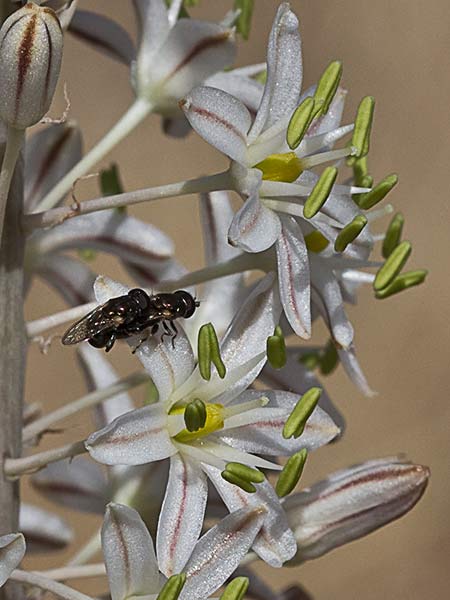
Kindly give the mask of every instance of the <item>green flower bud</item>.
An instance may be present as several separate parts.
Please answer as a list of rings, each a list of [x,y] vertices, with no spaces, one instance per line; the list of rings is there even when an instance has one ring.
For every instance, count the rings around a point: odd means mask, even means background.
[[[0,96],[0,117],[11,126],[18,129],[24,129],[37,123],[48,111],[53,97],[61,66],[63,42],[63,34],[58,18],[52,9],[29,2],[22,8],[13,13],[4,23],[0,30],[0,88],[2,92]]]

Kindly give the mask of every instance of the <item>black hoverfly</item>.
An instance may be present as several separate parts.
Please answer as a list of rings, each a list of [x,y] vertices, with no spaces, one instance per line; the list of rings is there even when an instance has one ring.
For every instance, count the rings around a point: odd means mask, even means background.
[[[62,338],[62,343],[67,346],[87,340],[95,348],[105,348],[106,352],[110,351],[117,339],[125,339],[136,335],[148,329],[150,330],[133,350],[134,353],[149,334],[154,335],[161,324],[164,332],[161,336],[167,335],[172,336],[172,345],[178,332],[173,320],[181,317],[190,318],[199,304],[187,291],[179,290],[174,292],[149,295],[142,289],[136,288],[131,290],[125,295],[112,298],[89,313],[70,327]]]

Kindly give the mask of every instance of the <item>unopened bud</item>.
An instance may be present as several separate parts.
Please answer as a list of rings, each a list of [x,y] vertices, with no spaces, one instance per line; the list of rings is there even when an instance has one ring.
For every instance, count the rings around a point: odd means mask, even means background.
[[[13,13],[4,23],[0,31],[0,117],[14,128],[23,129],[37,123],[48,111],[53,97],[60,70],[62,55],[63,35],[59,21],[54,11],[48,7],[42,7],[30,2],[22,8]]]
[[[400,517],[411,509],[421,497],[426,487],[429,476],[429,468],[400,461],[394,458],[369,461],[333,474],[327,479],[300,493],[289,496],[283,504],[290,527],[294,531],[298,546],[298,552],[292,564],[296,564],[318,557],[335,548],[365,535]]]

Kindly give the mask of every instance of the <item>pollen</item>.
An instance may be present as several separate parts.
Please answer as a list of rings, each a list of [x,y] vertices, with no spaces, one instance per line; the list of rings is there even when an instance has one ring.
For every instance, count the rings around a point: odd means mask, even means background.
[[[184,429],[174,436],[175,440],[182,443],[186,443],[206,436],[214,432],[223,428],[224,424],[224,408],[222,404],[205,403],[207,415],[205,425],[201,428],[194,432],[191,432],[186,429]],[[177,407],[169,412],[172,414],[183,414],[185,409],[184,407]]]
[[[258,169],[262,171],[263,175],[262,179],[265,180],[285,182],[291,183],[297,180],[303,171],[300,160],[293,151],[287,153],[273,154],[254,166]]]

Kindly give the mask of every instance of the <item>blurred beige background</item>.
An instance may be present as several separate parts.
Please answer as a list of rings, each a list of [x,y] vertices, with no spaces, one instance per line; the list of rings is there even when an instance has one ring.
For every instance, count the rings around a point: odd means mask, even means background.
[[[348,418],[348,431],[340,443],[313,454],[307,467],[303,483],[308,484],[334,470],[362,460],[401,452],[414,461],[431,466],[432,481],[421,503],[405,518],[376,533],[294,570],[261,568],[264,577],[278,587],[301,581],[317,600],[435,599],[447,597],[450,582],[449,565],[450,539],[448,462],[449,400],[449,239],[448,174],[450,123],[448,112],[450,93],[449,4],[443,0],[425,1],[387,0],[294,1],[290,4],[300,17],[303,38],[305,86],[314,82],[331,59],[344,60],[344,84],[349,90],[346,123],[351,118],[362,95],[373,94],[377,100],[375,127],[370,159],[371,171],[377,180],[396,170],[401,182],[389,198],[406,216],[405,236],[415,243],[410,267],[431,269],[426,285],[385,301],[375,301],[369,290],[362,291],[360,305],[350,311],[360,360],[371,384],[380,393],[375,399],[365,399],[351,386],[340,369],[326,381],[328,390]],[[103,162],[118,161],[126,189],[162,184],[221,169],[226,162],[195,135],[178,142],[162,136],[158,117],[151,117]],[[127,71],[121,66],[68,37],[62,80],[67,82],[71,101],[71,116],[78,120],[84,132],[86,149],[91,147],[125,110],[132,100]],[[76,398],[86,391],[71,350],[54,345],[46,357],[35,346],[30,350],[26,399],[42,403],[46,411]],[[181,198],[134,208],[133,213],[152,222],[176,239],[179,255],[191,269],[202,265],[201,245],[194,242],[198,232],[196,198]],[[278,2],[257,0],[257,13],[250,42],[240,45],[239,64],[258,62],[265,59],[265,43]],[[63,304],[50,290],[39,283],[33,286],[27,306],[27,318],[35,318],[63,308]],[[111,15],[133,31],[131,3],[117,0],[80,1],[81,6]],[[88,414],[79,414],[64,435],[54,435],[45,440],[45,448],[59,445],[62,441],[79,439],[91,430]],[[70,512],[69,519],[76,532],[77,545],[87,537],[99,520]],[[230,8],[231,1],[203,2],[196,14],[217,18]],[[130,371],[136,364],[125,349],[118,347],[111,355],[121,374]],[[63,562],[74,550],[52,557],[39,557],[28,563],[35,568]],[[101,258],[95,267],[108,275],[118,276],[114,261]],[[97,192],[93,182],[79,184],[79,198],[90,198]],[[61,88],[51,113],[58,116],[64,105]],[[24,496],[50,508],[25,485]],[[103,583],[84,582],[84,589],[97,593]]]

